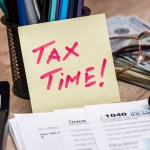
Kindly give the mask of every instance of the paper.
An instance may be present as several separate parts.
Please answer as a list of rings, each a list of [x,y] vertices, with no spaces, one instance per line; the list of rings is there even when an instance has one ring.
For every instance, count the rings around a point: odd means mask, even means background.
[[[106,104],[87,106],[85,108],[81,108],[56,110],[54,112],[31,114],[15,114],[15,118],[9,120],[10,132],[13,138],[16,145],[17,149],[22,150],[34,150],[32,149],[41,150],[41,149],[48,150],[50,149],[55,150],[118,150],[150,150],[150,109],[147,103],[148,100],[142,100],[140,101],[126,102],[120,103]]]
[[[27,26],[22,27],[18,27],[21,46],[25,68],[30,96],[32,107],[33,112],[40,112],[63,108],[78,107],[82,107],[86,105],[101,103],[105,103],[112,102],[120,100],[118,88],[110,46],[106,24],[105,17],[102,13],[102,15],[96,15],[71,19],[60,21]]]
[[[85,109],[90,123],[97,143],[99,149],[110,150],[130,150],[128,149],[135,150],[146,150],[150,149],[150,141],[149,143],[150,135],[150,110],[147,103],[147,99],[143,101],[133,102],[128,102],[112,104],[107,104],[91,106],[86,106]]]
[[[18,126],[18,136],[20,136],[22,137],[22,141],[24,141],[20,143],[25,146],[23,147],[28,150],[34,150],[32,149],[39,150],[43,150],[41,149],[48,150],[50,149],[55,150],[63,150],[63,148],[61,140],[60,135],[55,118],[54,113],[42,113],[40,114],[19,114],[15,114],[15,120]],[[19,133],[20,131],[20,135]],[[16,135],[15,137],[17,137]]]
[[[11,118],[13,119],[9,119],[9,130],[11,134],[14,141],[15,145],[17,149],[18,150],[25,150],[25,147],[23,142],[22,139],[19,129],[16,122],[15,118]]]
[[[84,108],[75,108],[77,109],[73,109],[57,110],[56,109],[55,114],[58,125],[59,131],[60,129],[61,136],[65,150],[98,150],[97,147],[95,139],[86,115]]]

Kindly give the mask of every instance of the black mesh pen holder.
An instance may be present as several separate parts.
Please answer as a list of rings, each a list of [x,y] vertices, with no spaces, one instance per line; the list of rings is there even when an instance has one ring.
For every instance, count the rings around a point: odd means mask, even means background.
[[[31,99],[29,98],[29,94],[28,87],[26,77],[24,66],[21,50],[19,37],[18,32],[18,26],[14,24],[10,23],[6,20],[5,16],[4,15],[1,19],[1,22],[5,25],[7,30],[7,34],[9,50],[10,59],[11,67],[12,74],[13,84],[12,90],[15,95],[22,98],[27,99]]]
[[[15,95],[22,98],[29,100],[30,98],[29,94],[27,81],[26,78],[25,70],[23,60],[20,43],[18,32],[18,26],[9,22],[4,15],[1,19],[1,22],[5,25],[7,30],[7,34],[9,50],[10,59],[11,67],[12,74],[13,84],[12,90]],[[89,8],[85,6],[84,6],[82,14],[82,16],[86,16],[90,15],[91,12]]]

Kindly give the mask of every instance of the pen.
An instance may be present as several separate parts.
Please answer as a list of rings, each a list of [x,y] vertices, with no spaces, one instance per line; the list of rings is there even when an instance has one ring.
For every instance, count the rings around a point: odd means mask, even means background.
[[[4,0],[0,0],[0,7],[2,10],[4,14],[7,18],[9,18],[8,11],[6,7],[5,1]]]
[[[7,11],[8,9],[9,20],[10,22],[18,25],[19,23],[18,12],[17,8],[17,4],[16,0],[5,0]]]
[[[148,102],[149,107],[150,105],[150,97],[149,95]]]
[[[50,0],[44,0],[41,7],[41,13],[40,11],[41,15],[40,13],[40,19],[41,23],[49,21],[48,20],[48,16],[49,6]]]

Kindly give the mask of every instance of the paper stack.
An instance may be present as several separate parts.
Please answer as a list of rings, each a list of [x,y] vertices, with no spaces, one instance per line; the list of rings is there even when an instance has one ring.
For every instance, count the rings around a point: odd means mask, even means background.
[[[150,112],[149,108],[147,104],[147,100],[140,100],[142,101],[137,101],[120,103],[106,104],[87,106],[83,108],[68,109],[60,110],[56,110],[53,112],[44,113],[26,114],[15,114],[13,119],[10,119],[9,122],[10,132],[13,138],[15,143],[18,150],[42,150],[40,149],[49,150],[49,149],[56,150],[99,150],[103,149],[108,150],[115,150],[113,149],[122,150],[128,149],[137,150],[146,150],[150,148],[150,141],[149,143],[150,135],[149,133],[150,129]]]

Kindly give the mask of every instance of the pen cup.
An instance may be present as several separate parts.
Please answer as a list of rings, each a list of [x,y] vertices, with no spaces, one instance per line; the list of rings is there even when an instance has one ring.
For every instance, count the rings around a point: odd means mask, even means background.
[[[11,65],[12,77],[13,81],[13,85],[12,90],[15,95],[24,99],[29,100],[31,100],[30,99],[26,77],[24,65],[22,55],[20,43],[18,32],[18,26],[15,24],[11,23],[7,20],[5,16],[4,15],[1,19],[2,24],[4,24],[5,25],[7,30],[7,34],[9,50],[10,59]],[[89,16],[91,12],[91,10],[87,7],[85,6],[83,7],[82,16]]]

